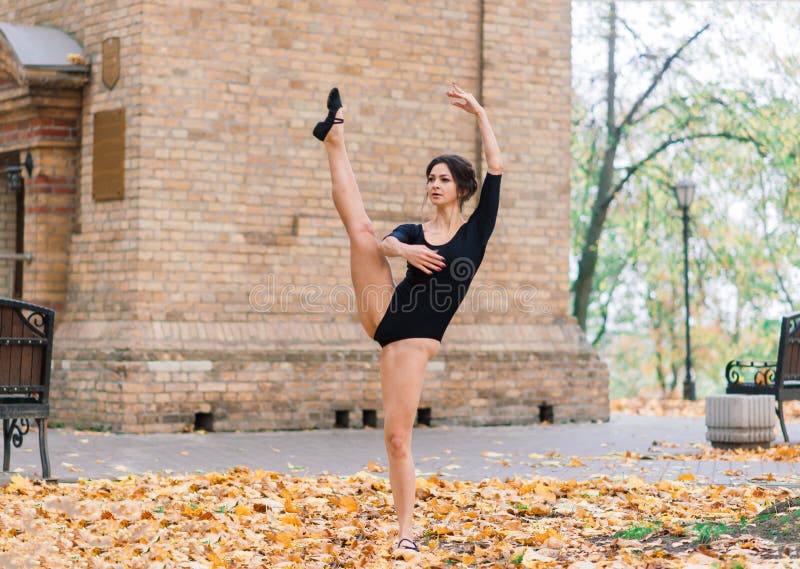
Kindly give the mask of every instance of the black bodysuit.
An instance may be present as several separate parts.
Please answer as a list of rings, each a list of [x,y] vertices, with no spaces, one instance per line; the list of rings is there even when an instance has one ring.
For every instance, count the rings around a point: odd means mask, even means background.
[[[487,174],[484,180],[478,205],[466,223],[461,226],[451,240],[441,245],[432,245],[426,241],[421,224],[402,224],[388,234],[407,244],[422,244],[438,252],[443,258],[446,265],[441,271],[428,275],[408,262],[406,276],[395,288],[390,304],[374,335],[374,339],[383,347],[394,341],[410,338],[431,338],[441,341],[447,327],[465,296],[471,282],[483,258],[486,246],[494,228],[499,204],[501,175]]]

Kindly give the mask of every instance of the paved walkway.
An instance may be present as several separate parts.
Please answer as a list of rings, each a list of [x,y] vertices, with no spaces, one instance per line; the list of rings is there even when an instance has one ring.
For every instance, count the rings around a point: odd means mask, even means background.
[[[691,472],[698,481],[719,484],[761,483],[800,486],[800,463],[772,462],[735,462],[716,460],[657,460],[664,453],[687,454],[699,452],[693,445],[706,444],[704,418],[655,417],[614,414],[609,422],[508,427],[440,427],[415,429],[414,452],[419,476],[435,475],[447,479],[477,480],[489,478],[544,476],[581,480],[599,476],[639,476],[649,481],[673,479]],[[147,472],[174,474],[224,471],[237,465],[304,476],[326,472],[347,476],[366,469],[372,461],[379,467],[387,466],[381,430],[361,429],[244,433],[125,435],[53,429],[48,431],[52,472],[62,483],[84,478],[111,478]],[[12,448],[11,470],[26,476],[40,475],[37,434],[30,432],[20,449]],[[800,424],[789,424],[789,436],[800,441]],[[626,451],[642,458],[625,458]],[[8,474],[2,474],[0,484],[8,480]]]

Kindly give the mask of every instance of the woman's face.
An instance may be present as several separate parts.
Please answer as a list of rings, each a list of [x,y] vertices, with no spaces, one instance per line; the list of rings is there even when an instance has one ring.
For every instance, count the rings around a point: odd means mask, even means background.
[[[432,204],[436,206],[442,206],[458,200],[458,195],[457,186],[446,163],[438,163],[432,168],[427,180],[427,195]]]

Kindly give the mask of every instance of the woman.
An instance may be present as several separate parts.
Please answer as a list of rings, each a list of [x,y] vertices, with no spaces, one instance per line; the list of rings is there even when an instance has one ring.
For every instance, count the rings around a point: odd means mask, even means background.
[[[478,190],[473,165],[459,156],[443,155],[433,159],[426,169],[428,198],[437,210],[432,219],[423,224],[403,224],[378,243],[364,204],[345,148],[342,105],[338,89],[334,88],[328,96],[328,117],[314,128],[314,136],[324,142],[331,172],[333,201],[349,235],[351,273],[360,320],[366,332],[381,345],[380,370],[384,414],[384,436],[389,460],[390,482],[399,524],[397,555],[404,557],[419,551],[413,532],[413,511],[415,496],[415,470],[411,452],[411,434],[421,394],[426,364],[437,352],[445,330],[463,298],[480,263],[494,226],[498,207],[502,162],[498,145],[486,112],[473,96],[453,83],[447,94],[453,105],[477,117],[488,168],[478,205],[468,221],[463,220],[462,205]],[[406,278],[395,287],[387,257],[406,258],[408,268]]]

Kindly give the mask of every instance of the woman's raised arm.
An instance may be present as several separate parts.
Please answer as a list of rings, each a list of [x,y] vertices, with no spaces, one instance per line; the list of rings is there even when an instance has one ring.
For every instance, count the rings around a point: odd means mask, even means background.
[[[464,91],[456,84],[452,82],[451,89],[447,92],[447,96],[453,99],[452,104],[457,107],[477,117],[480,131],[482,139],[482,143],[489,173],[499,175],[503,173],[503,165],[500,150],[490,122],[487,114],[484,108],[480,105],[472,94]]]

